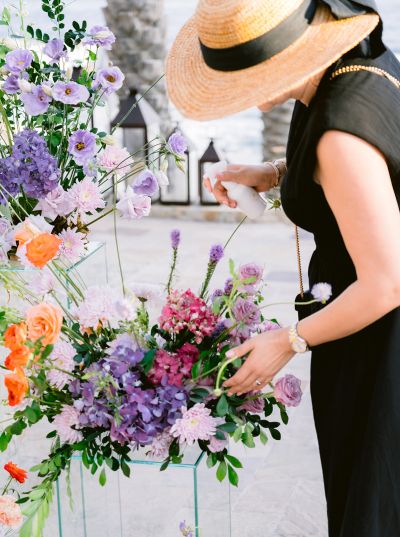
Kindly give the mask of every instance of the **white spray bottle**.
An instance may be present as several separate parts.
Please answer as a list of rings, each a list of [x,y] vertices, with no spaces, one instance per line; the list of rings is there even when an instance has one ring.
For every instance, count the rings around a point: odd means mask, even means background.
[[[237,208],[243,212],[247,216],[251,219],[256,219],[261,217],[265,211],[267,204],[253,188],[239,183],[224,181],[222,181],[222,185],[226,188],[229,198],[237,203]],[[206,172],[205,176],[209,178],[213,187],[217,179],[217,175],[226,171],[228,166],[227,161],[220,161],[220,162],[210,165]]]

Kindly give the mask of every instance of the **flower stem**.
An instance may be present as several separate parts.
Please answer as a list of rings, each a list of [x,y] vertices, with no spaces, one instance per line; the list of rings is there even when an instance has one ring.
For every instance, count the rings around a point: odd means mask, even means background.
[[[171,266],[171,268],[167,285],[167,293],[170,294],[173,277],[174,274],[176,269],[177,259],[178,252],[178,248],[174,248],[173,251],[173,258]]]
[[[114,228],[114,237],[117,255],[119,269],[121,280],[122,290],[125,297],[126,292],[122,264],[120,252],[118,239],[117,222],[117,214],[115,210],[113,214]],[[113,191],[114,197],[114,207],[116,206],[117,200],[117,188],[116,177],[114,174],[113,179],[113,183],[114,187]]]

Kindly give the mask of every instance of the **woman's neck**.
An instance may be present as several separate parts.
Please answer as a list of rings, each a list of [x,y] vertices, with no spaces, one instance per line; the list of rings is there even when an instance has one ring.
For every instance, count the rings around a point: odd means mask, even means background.
[[[324,71],[315,76],[307,81],[304,85],[294,92],[294,99],[301,101],[304,105],[308,107],[315,96],[317,92],[319,86],[327,70]]]

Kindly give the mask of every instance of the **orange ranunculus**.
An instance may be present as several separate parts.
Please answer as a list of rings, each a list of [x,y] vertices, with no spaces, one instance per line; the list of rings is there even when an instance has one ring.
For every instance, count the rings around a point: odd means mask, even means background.
[[[4,382],[6,387],[8,391],[8,401],[10,406],[15,406],[21,403],[25,397],[29,387],[27,378],[21,367],[17,367],[14,372],[10,374],[5,376]]]
[[[26,244],[26,258],[37,268],[41,269],[50,261],[55,258],[59,250],[62,240],[58,237],[50,233],[42,233],[30,241]]]
[[[25,482],[27,478],[27,471],[21,468],[20,468],[15,464],[10,461],[4,467],[4,468],[10,475],[13,479],[17,480],[21,484]]]
[[[19,243],[19,247],[36,237],[42,233],[40,229],[35,225],[27,218],[24,222],[20,224],[16,227],[14,235],[14,239]]]
[[[60,334],[63,320],[63,316],[61,308],[57,305],[53,305],[48,303],[41,303],[41,304],[34,306],[27,310],[26,318],[29,340],[36,341],[41,338],[44,346],[55,343],[58,339]]]
[[[25,367],[28,363],[32,355],[31,350],[25,346],[21,346],[10,353],[5,360],[4,364],[6,368],[10,370],[14,370],[18,367]]]
[[[19,324],[14,324],[9,326],[6,331],[4,335],[4,346],[13,351],[18,349],[23,346],[26,341],[27,335],[27,330],[26,323],[22,322]]]

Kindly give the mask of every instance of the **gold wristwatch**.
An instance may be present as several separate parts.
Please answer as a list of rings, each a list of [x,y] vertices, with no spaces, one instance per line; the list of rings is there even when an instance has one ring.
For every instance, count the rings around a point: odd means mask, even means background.
[[[310,349],[308,343],[300,336],[299,336],[297,328],[298,324],[299,323],[296,323],[291,326],[289,330],[289,339],[292,350],[297,353],[304,353],[309,351]]]

